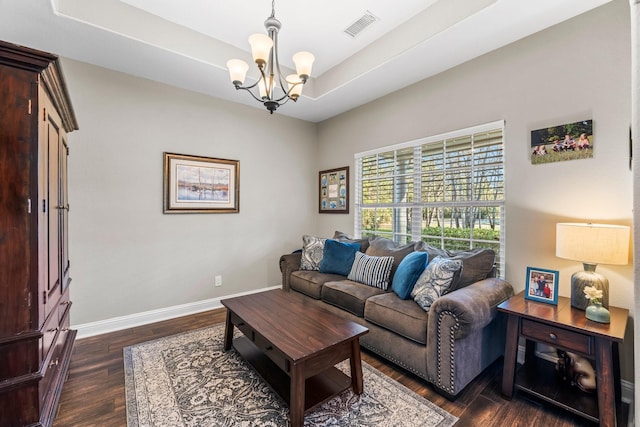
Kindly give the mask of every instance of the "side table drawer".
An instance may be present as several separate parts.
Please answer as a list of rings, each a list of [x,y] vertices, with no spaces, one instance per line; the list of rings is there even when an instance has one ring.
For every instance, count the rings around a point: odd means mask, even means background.
[[[576,332],[567,330],[542,323],[540,323],[526,319],[522,319],[521,334],[525,337],[554,346],[560,346],[568,350],[582,353],[588,355],[593,355],[594,347],[592,337]]]

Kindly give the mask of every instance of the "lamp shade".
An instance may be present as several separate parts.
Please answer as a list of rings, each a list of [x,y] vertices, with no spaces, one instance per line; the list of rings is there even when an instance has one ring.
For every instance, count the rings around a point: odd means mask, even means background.
[[[312,65],[315,59],[314,55],[310,53],[305,51],[301,51],[293,55],[293,60],[295,64],[297,73],[304,81],[311,75]]]
[[[268,36],[264,34],[257,33],[253,34],[249,37],[249,42],[251,46],[252,54],[254,61],[259,64],[267,64],[271,50],[273,46],[273,40]]]
[[[248,71],[249,67],[247,63],[241,60],[237,59],[232,59],[227,62],[227,67],[230,74],[230,78],[232,83],[236,84],[236,81],[240,85],[244,83],[245,78]]]
[[[617,225],[582,223],[557,223],[556,228],[556,256],[589,264],[604,264],[623,265],[628,263],[630,227]]]
[[[293,99],[297,99],[301,94],[303,86],[302,85],[302,81],[298,75],[294,74],[291,74],[286,77],[286,79],[290,93],[290,97]]]

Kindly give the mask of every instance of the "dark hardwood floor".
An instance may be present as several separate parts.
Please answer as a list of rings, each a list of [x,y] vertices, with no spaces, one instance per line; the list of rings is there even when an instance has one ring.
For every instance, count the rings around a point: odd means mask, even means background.
[[[123,356],[123,347],[223,322],[227,312],[221,309],[83,339],[76,341],[70,367],[69,377],[64,387],[59,406],[59,411],[53,427],[82,426],[117,427],[126,425]],[[564,411],[538,402],[521,393],[517,393],[510,402],[501,397],[500,388],[502,365],[502,359],[498,360],[464,390],[458,398],[453,402],[441,396],[426,382],[389,363],[369,352],[362,351],[363,360],[422,396],[460,418],[456,426],[546,426],[591,426],[595,425]]]

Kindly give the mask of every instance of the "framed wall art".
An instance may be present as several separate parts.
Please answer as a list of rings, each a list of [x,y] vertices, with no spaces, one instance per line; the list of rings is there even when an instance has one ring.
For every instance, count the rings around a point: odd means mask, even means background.
[[[349,213],[349,166],[319,172],[319,213]]]
[[[525,298],[528,299],[547,303],[557,305],[558,301],[558,293],[559,271],[531,267],[527,267],[525,291]]]
[[[164,152],[164,196],[163,205],[164,213],[239,213],[239,161],[198,156],[170,153]]]
[[[592,158],[594,146],[593,125],[593,120],[584,120],[579,122],[569,123],[531,131],[531,141],[530,151],[532,164],[537,164],[550,163],[569,160]]]

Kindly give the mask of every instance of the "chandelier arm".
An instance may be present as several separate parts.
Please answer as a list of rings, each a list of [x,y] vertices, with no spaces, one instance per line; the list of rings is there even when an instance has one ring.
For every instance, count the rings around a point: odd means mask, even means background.
[[[254,99],[262,103],[264,103],[264,99],[260,98],[259,98],[250,90],[253,88],[258,84],[256,82],[254,85],[247,87],[240,86],[236,86],[236,89],[239,90],[244,90],[248,92]]]
[[[278,81],[281,89],[284,94],[284,96],[275,101],[279,102],[284,99],[292,99],[294,102],[298,100],[290,96],[290,94],[293,90],[293,89],[299,85],[304,85],[304,81],[292,83],[291,88],[288,88],[289,83],[285,77],[283,83],[283,77],[284,75],[281,70],[279,60],[276,40],[274,38],[274,47],[273,51],[275,52],[275,61],[276,67],[278,74]],[[285,86],[284,81],[288,84]],[[277,39],[277,32],[275,36]]]

